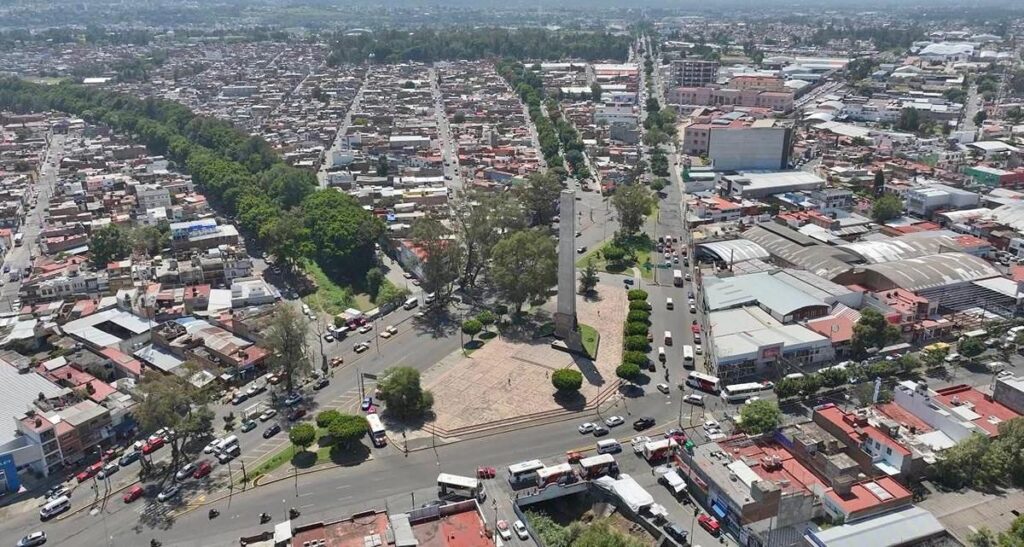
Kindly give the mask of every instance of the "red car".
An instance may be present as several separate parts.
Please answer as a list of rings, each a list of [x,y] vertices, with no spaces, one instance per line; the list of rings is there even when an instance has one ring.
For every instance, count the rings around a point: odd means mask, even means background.
[[[147,441],[143,446],[141,450],[143,454],[150,454],[160,448],[164,446],[166,441],[161,437],[159,437],[151,441]]]
[[[124,503],[130,503],[142,497],[144,490],[140,485],[134,485],[126,491],[123,497]]]
[[[212,470],[211,464],[207,461],[203,460],[199,464],[193,474],[193,478],[198,479],[210,474]]]
[[[478,467],[477,473],[477,477],[483,479],[488,479],[496,477],[496,469],[493,467]]]
[[[691,332],[694,334],[700,334],[701,330],[699,325],[697,324],[692,324],[691,327]]]
[[[698,518],[698,522],[700,525],[702,527],[711,534],[717,536],[720,532],[720,525],[718,521],[713,517],[706,515],[700,515]]]

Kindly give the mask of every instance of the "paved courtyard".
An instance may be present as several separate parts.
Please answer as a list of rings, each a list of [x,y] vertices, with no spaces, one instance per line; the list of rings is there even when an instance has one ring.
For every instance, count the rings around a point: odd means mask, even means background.
[[[468,357],[456,355],[436,365],[424,374],[424,386],[433,392],[437,427],[448,431],[563,408],[555,399],[549,375],[556,370],[570,366],[579,368],[585,375],[581,395],[589,402],[616,380],[614,371],[620,361],[622,346],[622,327],[628,304],[625,292],[620,286],[602,285],[596,301],[577,300],[577,315],[579,322],[593,326],[601,335],[596,363],[550,348],[550,338],[525,343],[495,337]]]

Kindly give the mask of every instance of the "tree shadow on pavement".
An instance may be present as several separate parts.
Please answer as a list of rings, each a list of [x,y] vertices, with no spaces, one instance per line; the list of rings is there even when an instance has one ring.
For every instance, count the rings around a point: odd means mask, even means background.
[[[566,410],[575,411],[583,410],[586,405],[586,398],[580,393],[575,391],[571,392],[564,392],[556,391],[553,396],[554,401]]]
[[[449,311],[441,309],[433,308],[424,313],[422,316],[414,316],[411,320],[414,329],[418,332],[424,334],[428,334],[434,338],[445,338],[456,333],[458,328],[458,323]]]
[[[330,459],[335,465],[342,466],[355,466],[367,460],[370,455],[370,451],[369,447],[362,443],[351,443],[348,447],[333,446],[330,450]]]
[[[618,391],[623,397],[634,398],[639,398],[645,396],[645,390],[640,385],[627,383],[624,383],[619,386]]]
[[[295,467],[301,469],[306,469],[311,467],[317,463],[317,453],[308,450],[304,450],[294,454],[290,462]]]

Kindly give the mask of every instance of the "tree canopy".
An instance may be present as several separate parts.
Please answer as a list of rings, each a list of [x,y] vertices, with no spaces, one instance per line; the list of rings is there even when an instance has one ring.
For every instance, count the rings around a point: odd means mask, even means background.
[[[276,308],[272,317],[267,335],[267,347],[273,348],[269,360],[271,367],[283,371],[285,375],[286,389],[290,392],[295,384],[298,377],[309,373],[313,366],[307,342],[309,323],[291,305],[281,304]]]
[[[871,308],[866,308],[861,312],[861,317],[854,326],[851,344],[855,354],[863,354],[867,349],[876,348],[881,348],[899,339],[899,331],[897,327],[889,322],[877,311]]]
[[[903,202],[896,194],[884,194],[875,199],[874,203],[872,204],[871,217],[875,222],[884,222],[900,216],[903,211]]]
[[[640,231],[646,218],[651,212],[654,202],[651,192],[641,184],[632,184],[618,187],[612,198],[612,203],[617,212],[622,232],[631,235]]]
[[[577,391],[582,387],[583,377],[582,373],[576,369],[564,368],[553,372],[551,376],[551,380],[553,387],[560,392],[572,392]]]
[[[304,450],[313,444],[316,439],[316,428],[310,423],[304,422],[293,425],[289,433],[289,439],[292,444],[300,449]]]
[[[394,367],[385,370],[381,375],[377,387],[379,394],[379,398],[387,404],[387,411],[401,418],[414,418],[419,417],[430,411],[433,405],[433,397],[432,393],[422,388],[419,371],[410,367]]]
[[[547,292],[557,281],[557,256],[554,243],[549,236],[538,230],[522,230],[505,237],[495,245],[490,270],[490,279],[506,301],[514,305],[517,312],[522,309],[523,304],[531,299],[545,296]]]
[[[130,234],[127,230],[115,224],[109,224],[96,230],[91,234],[89,246],[91,253],[91,260],[95,268],[105,269],[110,262],[123,259],[129,256],[133,246]]]
[[[772,431],[780,425],[781,414],[777,404],[772,401],[761,399],[744,405],[740,410],[741,424],[742,430],[750,434],[755,435],[764,434]]]

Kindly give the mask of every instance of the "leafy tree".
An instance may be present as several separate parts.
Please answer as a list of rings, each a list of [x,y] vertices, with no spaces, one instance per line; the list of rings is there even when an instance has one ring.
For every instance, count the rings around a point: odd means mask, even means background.
[[[612,198],[612,203],[617,212],[622,232],[632,234],[639,232],[645,219],[651,212],[654,202],[650,192],[646,187],[638,184],[632,184],[617,189]]]
[[[475,340],[475,336],[481,332],[483,328],[483,326],[481,322],[475,319],[468,319],[462,323],[461,329],[463,333],[471,337],[471,341]]]
[[[168,247],[170,240],[170,235],[169,224],[162,223],[158,226],[143,226],[132,230],[130,234],[132,241],[134,251],[142,253],[146,253],[152,256],[160,254],[164,248]]]
[[[292,392],[297,377],[307,374],[312,370],[312,362],[307,342],[309,330],[309,323],[291,305],[279,304],[273,314],[267,334],[267,347],[272,348],[269,360],[271,368],[283,371],[285,375],[286,390]]]
[[[262,172],[258,180],[259,185],[267,191],[268,195],[274,196],[279,206],[283,209],[288,209],[300,205],[307,196],[316,190],[318,185],[315,175],[309,170],[292,167],[279,162],[267,170]]]
[[[648,297],[649,296],[647,292],[641,289],[632,289],[627,292],[627,297],[629,301],[647,301]]]
[[[972,337],[966,339],[958,345],[958,350],[961,355],[967,358],[972,358],[982,354],[986,349],[983,343],[977,337]]]
[[[553,372],[551,376],[551,381],[554,388],[558,391],[563,393],[579,391],[582,386],[583,376],[581,372],[577,370],[569,368],[563,368]]]
[[[649,364],[649,359],[646,353],[642,351],[623,351],[622,361],[625,363],[632,363],[644,368]]]
[[[554,244],[550,237],[537,230],[524,230],[510,234],[495,245],[490,270],[490,279],[498,290],[507,301],[514,305],[517,313],[522,309],[522,305],[528,300],[545,296],[548,290],[557,283],[557,256]]]
[[[381,285],[385,280],[385,274],[380,268],[375,267],[367,271],[365,280],[367,292],[372,295],[376,295],[378,292]]]
[[[646,336],[649,331],[649,327],[647,323],[641,322],[628,322],[625,326],[625,334],[628,336]]]
[[[494,247],[505,234],[526,228],[524,208],[520,202],[508,193],[495,194],[478,192],[472,192],[461,196],[456,202],[456,211],[451,217],[455,223],[457,236],[464,250],[464,262],[463,277],[468,285],[473,285],[479,274],[490,261]]]
[[[304,451],[316,441],[316,428],[311,424],[307,422],[301,422],[293,426],[289,432],[289,439],[292,444]]]
[[[497,318],[496,314],[489,310],[485,310],[476,315],[476,320],[480,322],[484,328],[485,332],[489,327],[497,322]]]
[[[346,448],[357,442],[365,436],[369,429],[369,425],[365,417],[356,415],[344,414],[340,414],[338,417],[330,422],[327,428],[330,438],[336,447]]]
[[[948,346],[943,346],[933,345],[920,353],[921,361],[929,368],[935,368],[943,365],[949,353],[949,349]]]
[[[867,307],[861,314],[860,318],[853,328],[853,336],[851,342],[851,346],[855,354],[862,355],[868,348],[881,348],[899,339],[899,330],[885,319],[878,311]]]
[[[200,371],[199,366],[191,362],[183,364],[185,375],[165,374],[158,371],[146,371],[136,388],[138,397],[133,413],[142,431],[155,431],[162,428],[170,428],[176,433],[165,440],[171,448],[171,464],[168,470],[168,474],[179,468],[190,458],[189,449],[213,434],[213,412],[209,409],[210,391],[196,387],[189,379],[194,374]]]
[[[494,306],[494,313],[498,316],[499,320],[503,317],[509,314],[509,309],[507,305],[499,303]]]
[[[538,172],[532,173],[527,177],[527,181],[517,190],[516,195],[522,204],[527,217],[531,220],[531,224],[535,226],[545,226],[550,225],[558,210],[558,202],[562,187],[557,177],[549,171],[542,173]],[[566,222],[572,222],[576,219],[562,219]]]
[[[896,364],[900,372],[909,373],[914,371],[922,366],[922,361],[912,354],[906,354],[897,359]]]
[[[629,336],[625,337],[623,346],[626,351],[645,351],[649,349],[649,344],[645,336]]]
[[[348,195],[334,190],[321,190],[313,193],[304,200],[302,208],[314,254],[321,266],[330,271],[342,273],[350,279],[361,280],[373,263],[374,255],[374,245],[384,232],[384,223],[364,209],[355,199]]]
[[[908,107],[902,109],[899,117],[896,123],[896,128],[903,131],[917,132],[921,126],[921,122],[920,115],[917,109]]]
[[[622,262],[627,257],[627,251],[623,248],[617,245],[611,244],[607,244],[601,251],[603,256],[608,262],[617,264]]]
[[[873,195],[877,198],[882,196],[884,191],[885,179],[884,170],[879,169],[874,172],[873,187]]]
[[[431,392],[422,389],[420,381],[420,372],[410,367],[394,367],[385,370],[382,374],[377,386],[379,398],[387,403],[387,411],[401,418],[413,418],[421,416],[430,411],[433,405],[433,396]]]
[[[91,234],[89,246],[91,253],[91,261],[96,269],[105,269],[109,263],[126,258],[131,252],[133,244],[132,239],[125,229],[115,224],[109,224],[96,230]]]
[[[822,385],[822,380],[818,374],[810,374],[800,378],[801,388],[801,393],[805,398],[813,395],[819,390]]]
[[[591,84],[591,97],[594,103],[600,103],[602,98],[603,93],[603,89],[599,83],[595,82]]]
[[[634,300],[629,302],[628,310],[633,311],[638,310],[643,311],[651,311],[651,305],[647,301],[643,300]]]
[[[599,281],[599,277],[597,269],[594,264],[593,259],[589,259],[580,276],[580,287],[579,292],[582,294],[589,294],[593,293]]]
[[[403,287],[398,287],[386,280],[380,286],[373,301],[379,306],[384,306],[384,307],[401,305],[411,294],[409,290]]]
[[[422,265],[423,277],[422,286],[425,291],[435,293],[440,301],[446,301],[462,270],[462,249],[451,230],[437,217],[427,216],[414,220],[410,232],[410,239],[425,252],[425,261]]]
[[[667,179],[658,177],[654,179],[650,184],[650,189],[656,192],[660,192],[670,184]]]
[[[781,413],[776,403],[772,401],[762,399],[746,404],[740,409],[741,425],[741,429],[751,435],[758,435],[770,432],[779,426],[781,419]]]
[[[387,177],[389,174],[389,168],[388,159],[386,155],[382,154],[377,157],[376,175],[380,177]]]
[[[983,525],[980,529],[968,535],[967,539],[968,543],[971,547],[1000,547],[1001,543],[1000,539],[993,531]]]
[[[650,312],[641,310],[633,310],[628,312],[627,317],[627,321],[634,322],[638,322],[649,323]]]
[[[881,223],[891,219],[899,217],[903,211],[903,202],[896,194],[885,194],[876,198],[872,206],[871,216],[874,221]]]
[[[642,374],[641,369],[636,363],[621,363],[616,369],[616,376],[630,383],[636,383],[640,378]]]
[[[984,110],[978,110],[973,117],[974,124],[981,126],[987,118],[987,112]]]
[[[328,409],[318,413],[315,420],[317,427],[326,429],[330,424],[342,415],[339,411],[332,409]]]
[[[783,378],[776,382],[775,381],[774,391],[779,399],[784,399],[793,397],[800,393],[803,384],[796,378]]]
[[[845,370],[832,367],[822,370],[819,375],[823,384],[828,387],[833,388],[841,386],[847,383],[849,379],[848,374]]]
[[[290,269],[301,262],[305,258],[311,256],[313,252],[309,231],[306,227],[301,214],[284,214],[275,216],[264,222],[260,229],[259,236],[265,243],[268,252],[274,256],[276,261],[283,266]]]

